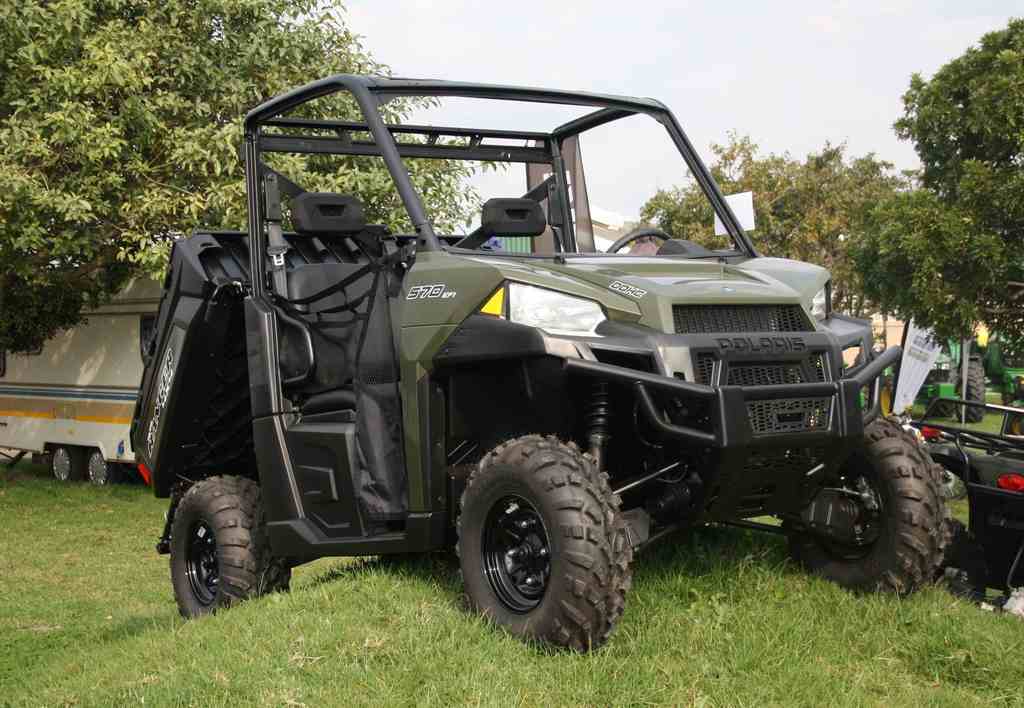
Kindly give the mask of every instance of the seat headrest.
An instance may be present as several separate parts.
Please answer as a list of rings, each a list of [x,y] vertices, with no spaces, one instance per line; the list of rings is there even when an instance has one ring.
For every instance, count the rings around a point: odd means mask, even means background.
[[[544,233],[547,225],[543,210],[537,201],[525,198],[493,198],[486,201],[482,208],[481,228],[488,236],[511,237],[519,236],[534,237]]]
[[[361,232],[366,226],[366,220],[361,202],[353,196],[331,193],[316,193],[306,192],[291,200],[291,213],[293,226],[298,234],[309,235],[353,234]]]

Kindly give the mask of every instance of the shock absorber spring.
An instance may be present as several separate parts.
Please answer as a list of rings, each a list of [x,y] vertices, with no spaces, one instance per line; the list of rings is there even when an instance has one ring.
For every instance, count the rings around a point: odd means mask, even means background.
[[[598,470],[603,470],[606,445],[610,438],[611,404],[607,382],[601,381],[595,384],[591,393],[590,406],[586,416],[588,431],[588,440],[590,444],[590,454],[594,457]]]

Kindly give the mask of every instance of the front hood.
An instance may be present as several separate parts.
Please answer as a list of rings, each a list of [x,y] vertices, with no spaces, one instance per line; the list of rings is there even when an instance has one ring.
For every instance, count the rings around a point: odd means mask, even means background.
[[[640,311],[640,322],[663,331],[671,331],[671,305],[679,303],[696,304],[800,304],[807,309],[813,296],[825,285],[829,277],[828,271],[818,266],[797,261],[773,258],[754,258],[735,264],[667,257],[618,256],[569,257],[562,262],[536,259],[517,260],[501,268],[507,278],[560,290],[600,301],[613,319],[638,319],[625,313]]]

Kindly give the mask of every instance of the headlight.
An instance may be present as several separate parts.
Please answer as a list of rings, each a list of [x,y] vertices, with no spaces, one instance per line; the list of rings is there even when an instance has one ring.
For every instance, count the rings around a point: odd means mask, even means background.
[[[600,305],[593,301],[568,295],[553,290],[512,282],[508,286],[508,309],[510,321],[539,328],[553,334],[580,335],[594,335],[597,325],[606,319]]]
[[[830,301],[831,291],[831,284],[829,281],[812,299],[811,311],[814,318],[820,321],[826,319],[829,315],[831,311],[831,305]]]

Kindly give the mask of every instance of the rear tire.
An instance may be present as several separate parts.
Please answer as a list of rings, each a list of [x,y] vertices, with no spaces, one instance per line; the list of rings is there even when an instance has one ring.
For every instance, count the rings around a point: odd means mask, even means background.
[[[272,556],[266,529],[259,485],[252,480],[231,476],[208,478],[192,486],[182,498],[174,515],[170,548],[171,579],[177,604],[182,617],[191,618],[211,613],[245,599],[288,589],[292,572],[285,559]]]
[[[87,465],[85,452],[82,448],[75,446],[57,446],[52,448],[50,459],[51,471],[54,477],[60,482],[79,481],[85,478]]]
[[[486,455],[471,475],[461,499],[457,548],[469,606],[516,635],[583,652],[595,649],[608,639],[624,609],[626,593],[630,585],[632,552],[618,511],[619,499],[612,494],[605,474],[598,472],[591,457],[552,436],[528,435],[502,444]]]
[[[946,515],[941,489],[943,469],[934,463],[911,435],[892,419],[879,418],[867,427],[863,443],[844,465],[842,471],[848,479],[861,475],[877,494],[880,504],[877,520],[878,536],[870,545],[842,549],[810,532],[793,532],[789,538],[790,554],[808,571],[831,580],[846,588],[859,591],[879,591],[906,594],[931,581],[941,564],[947,540],[943,527]]]
[[[100,450],[94,448],[89,454],[87,464],[87,475],[90,482],[95,485],[100,486],[105,486],[118,483],[122,480],[122,473],[121,466],[116,463],[111,463],[107,461]]]

